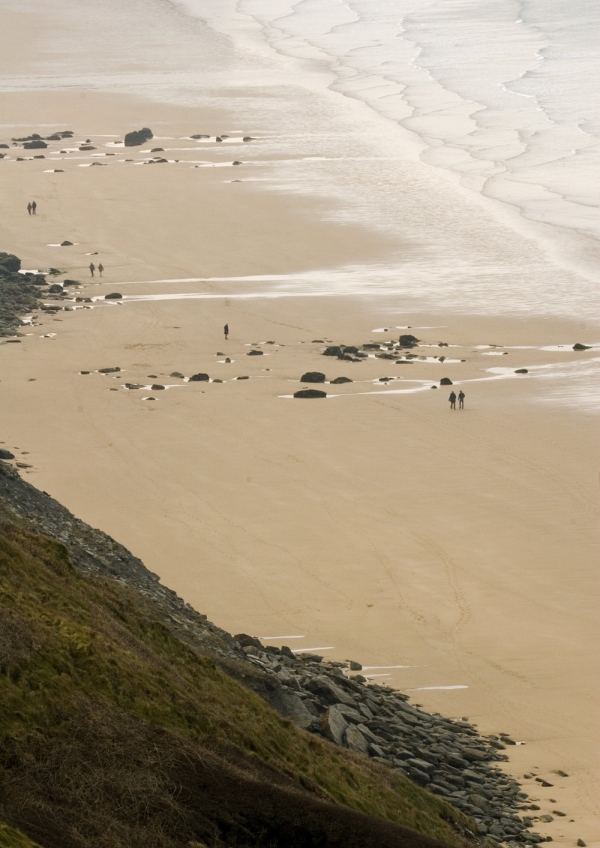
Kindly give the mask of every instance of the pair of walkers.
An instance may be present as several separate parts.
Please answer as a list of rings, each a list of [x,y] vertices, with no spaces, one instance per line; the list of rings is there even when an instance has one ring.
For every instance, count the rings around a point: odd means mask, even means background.
[[[456,404],[457,396],[453,390],[449,396],[450,408],[456,410]],[[465,393],[461,390],[458,395],[459,409],[464,409],[464,405]]]
[[[92,261],[89,266],[89,269],[92,277],[94,277],[95,273],[96,267]],[[97,269],[100,277],[102,277],[103,272],[104,270],[104,266],[100,262]]]
[[[35,200],[32,200],[34,201],[28,203],[27,208],[28,214],[31,215],[35,215],[36,213],[37,208],[37,204]]]

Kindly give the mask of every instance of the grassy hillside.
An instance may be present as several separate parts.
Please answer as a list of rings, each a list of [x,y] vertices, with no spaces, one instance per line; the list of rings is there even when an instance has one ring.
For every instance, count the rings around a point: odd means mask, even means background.
[[[0,524],[0,818],[46,848],[175,848],[181,846],[294,846],[379,846],[433,846],[432,838],[458,847],[466,844],[457,831],[469,823],[460,813],[398,775],[300,730],[165,627],[150,601],[110,578],[84,577],[71,564],[63,545],[7,522]],[[28,846],[33,844],[0,826],[0,846]]]

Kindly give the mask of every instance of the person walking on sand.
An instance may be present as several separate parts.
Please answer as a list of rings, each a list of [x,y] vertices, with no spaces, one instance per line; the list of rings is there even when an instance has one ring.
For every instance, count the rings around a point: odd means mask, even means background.
[[[98,269],[99,275],[101,278],[104,270],[104,267],[101,262],[100,264],[99,262]]]
[[[450,404],[450,408],[454,410],[456,409],[456,399],[457,399],[456,395],[454,391],[453,390],[450,394],[449,398]]]
[[[228,324],[225,324],[224,327],[224,336],[225,340],[228,340],[229,330]]]
[[[94,277],[95,267],[95,266],[92,261],[89,266],[90,274],[91,272],[91,277]]]
[[[35,215],[36,215],[37,204],[35,200],[31,203],[32,214]]]
[[[465,393],[461,390],[458,395],[459,405],[459,409],[464,409],[464,405]]]
[[[32,205],[30,201],[27,206],[27,210],[29,215],[33,214],[32,213]]]

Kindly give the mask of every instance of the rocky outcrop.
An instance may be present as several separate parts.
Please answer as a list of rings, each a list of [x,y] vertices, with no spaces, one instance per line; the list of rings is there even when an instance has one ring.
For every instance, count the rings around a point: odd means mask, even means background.
[[[22,322],[19,316],[42,307],[39,287],[46,284],[45,275],[30,273],[20,274],[21,260],[13,254],[0,252],[0,337],[13,335],[17,334]]]
[[[144,128],[127,133],[124,138],[124,143],[125,147],[138,146],[153,138],[153,132],[148,128]]]
[[[411,334],[404,334],[399,336],[399,343],[401,347],[407,347],[411,348],[418,345],[419,339]]]

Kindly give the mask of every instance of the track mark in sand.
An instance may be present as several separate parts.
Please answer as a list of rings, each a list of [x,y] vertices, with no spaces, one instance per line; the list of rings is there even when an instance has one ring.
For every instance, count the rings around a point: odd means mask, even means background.
[[[424,625],[426,624],[426,619],[424,615],[416,611],[407,601],[396,576],[394,572],[392,563],[389,560],[385,553],[380,552],[373,540],[369,540],[374,556],[378,561],[389,582],[391,583],[396,599],[399,603],[400,607],[408,612],[415,620]]]

